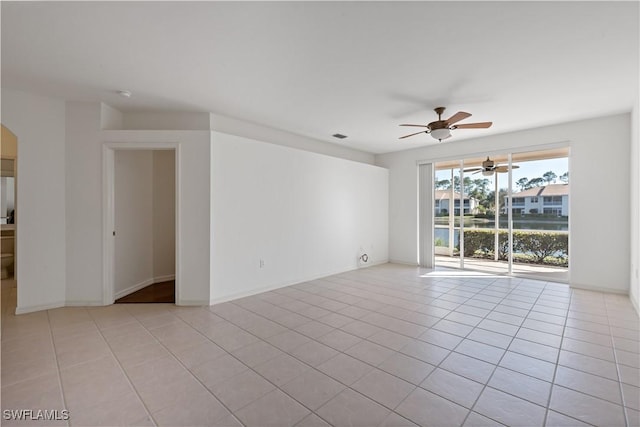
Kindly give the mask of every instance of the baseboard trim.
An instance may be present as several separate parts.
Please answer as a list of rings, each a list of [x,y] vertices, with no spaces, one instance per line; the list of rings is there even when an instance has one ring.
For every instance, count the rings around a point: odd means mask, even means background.
[[[32,313],[34,312],[52,309],[60,308],[65,306],[65,301],[61,301],[49,304],[31,306],[21,307],[16,307],[15,313],[16,315]]]
[[[121,298],[137,291],[150,285],[154,283],[154,278],[148,278],[134,285],[120,291],[114,293],[114,300],[117,300]]]
[[[159,283],[171,280],[175,280],[175,274],[171,274],[169,275],[157,276],[153,278],[153,283]]]
[[[209,303],[209,305],[213,305],[231,301],[242,298],[247,297],[266,292],[306,282],[339,274],[388,263],[388,260],[384,260],[373,263],[366,263],[369,265],[358,265],[343,269],[339,269],[310,277],[299,279],[289,282],[257,288],[217,298],[212,298]]]
[[[73,307],[88,307],[105,306],[102,301],[67,301],[64,306]]]
[[[175,280],[175,274],[167,275],[154,277],[144,280],[130,287],[120,291],[114,294],[114,300],[119,299],[155,283],[159,283],[164,282],[171,280]]]
[[[619,289],[615,289],[600,287],[589,285],[581,284],[572,282],[568,282],[570,288],[575,289],[585,290],[598,292],[615,293],[613,294],[629,295],[628,290]]]
[[[174,304],[177,306],[206,306],[210,305],[208,301],[206,300],[181,300],[177,302]]]
[[[396,264],[412,266],[418,266],[420,265],[416,262],[410,262],[399,260],[394,260],[392,259],[388,261],[389,263]]]
[[[630,292],[629,296],[631,303],[639,317],[640,317],[640,306],[639,308],[638,303],[632,294]]]

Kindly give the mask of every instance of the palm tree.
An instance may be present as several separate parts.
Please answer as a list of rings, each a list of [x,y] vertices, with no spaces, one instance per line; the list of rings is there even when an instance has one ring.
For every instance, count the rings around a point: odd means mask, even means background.
[[[516,181],[516,185],[519,187],[520,191],[522,191],[528,188],[527,185],[529,181],[528,178],[524,177]]]
[[[553,171],[547,171],[549,172],[545,172],[542,177],[547,183],[548,184],[550,184],[556,180],[557,176]]]
[[[436,180],[435,186],[437,190],[442,190],[449,189],[451,186],[451,181],[447,179],[443,179],[441,180]]]
[[[538,178],[534,178],[527,182],[527,188],[529,188],[538,187],[543,185],[545,181],[543,178],[537,177]]]
[[[569,181],[569,172],[567,171],[558,178],[564,183],[567,184]]]

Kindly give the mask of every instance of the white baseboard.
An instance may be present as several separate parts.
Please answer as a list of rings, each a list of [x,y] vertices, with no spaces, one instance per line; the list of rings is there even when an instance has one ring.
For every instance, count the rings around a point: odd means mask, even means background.
[[[153,278],[153,283],[159,283],[171,280],[175,280],[175,274],[171,274],[169,275],[157,276]]]
[[[123,290],[114,293],[114,300],[121,298],[137,291],[155,283],[159,283],[175,279],[175,274],[170,275],[159,276],[147,279],[140,282]]]
[[[64,306],[75,307],[83,307],[88,306],[86,307],[104,306],[103,302],[101,301],[67,301]]]
[[[177,302],[176,301],[176,306],[206,306],[210,305],[208,300],[181,300]]]
[[[627,295],[629,294],[628,290],[620,289],[613,289],[609,288],[601,287],[570,282],[569,284],[570,288],[599,292],[613,293],[618,294]]]
[[[388,263],[387,259],[382,261],[374,262],[361,265],[351,266],[345,269],[338,269],[321,274],[296,280],[289,282],[257,288],[217,298],[212,298],[209,303],[209,305],[213,305],[222,303],[270,291],[322,278],[334,275],[382,264]]]
[[[388,261],[389,263],[396,264],[412,266],[418,266],[420,265],[416,262],[411,262],[400,260],[394,260],[392,259]]]
[[[66,305],[64,301],[59,301],[61,302],[57,302],[49,304],[32,306],[20,307],[16,307],[15,314],[17,315],[30,313],[45,310],[60,308]]]
[[[634,299],[632,295],[629,295],[631,302],[635,310],[639,317],[640,317],[640,308],[638,305],[638,303],[635,298]]]
[[[137,291],[154,283],[154,278],[148,278],[134,285],[127,288],[114,293],[114,300],[116,300]]]

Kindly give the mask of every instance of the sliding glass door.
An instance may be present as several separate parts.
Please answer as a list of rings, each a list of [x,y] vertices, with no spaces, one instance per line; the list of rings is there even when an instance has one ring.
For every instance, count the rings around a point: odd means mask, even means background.
[[[568,165],[568,148],[522,153],[497,153],[489,156],[460,159],[434,163],[434,199],[433,204],[435,265],[441,267],[465,268],[500,274],[509,273],[549,277],[555,280],[568,280],[568,208],[569,204]]]

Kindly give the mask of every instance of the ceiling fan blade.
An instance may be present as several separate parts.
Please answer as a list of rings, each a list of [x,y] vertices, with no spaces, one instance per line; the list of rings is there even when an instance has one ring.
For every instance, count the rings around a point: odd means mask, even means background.
[[[402,126],[419,127],[423,127],[427,128],[430,126],[426,125],[422,125],[410,124],[401,124],[398,126]]]
[[[398,139],[403,139],[409,137],[423,133],[429,133],[425,131],[421,131],[419,132],[418,132],[407,135],[401,137]]]
[[[471,123],[456,125],[452,128],[458,129],[471,128],[487,128],[491,127],[492,123],[493,122],[481,122],[477,123]]]
[[[449,119],[445,120],[449,125],[456,123],[471,116],[471,114],[469,113],[461,111],[456,113],[452,116]]]
[[[504,166],[499,166],[495,168],[495,171],[501,173],[509,172],[508,171],[508,166],[506,166],[502,165]],[[516,165],[512,165],[512,169],[516,169],[520,167]]]
[[[465,172],[482,171],[482,168],[472,168],[468,169],[464,169],[463,171]]]

